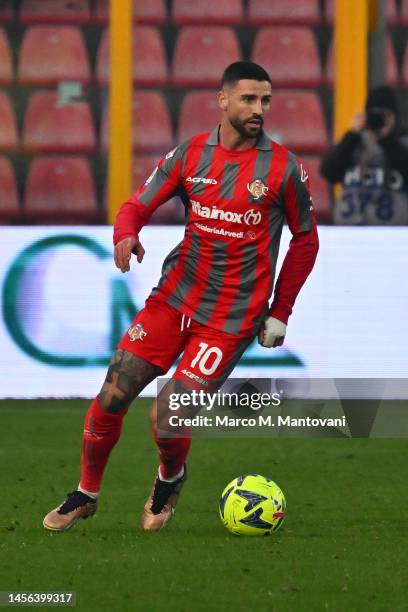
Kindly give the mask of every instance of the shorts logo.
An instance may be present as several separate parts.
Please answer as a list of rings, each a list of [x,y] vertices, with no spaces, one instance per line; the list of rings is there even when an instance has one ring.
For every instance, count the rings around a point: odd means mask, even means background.
[[[205,386],[208,386],[208,384],[207,380],[186,369],[184,369],[180,372],[185,375],[189,378],[196,381]]]
[[[261,179],[257,179],[247,184],[247,188],[255,200],[257,200],[266,195],[269,189],[263,182]]]
[[[131,341],[133,342],[137,340],[141,340],[142,341],[147,334],[142,325],[142,324],[139,323],[129,328],[128,333],[129,336]]]

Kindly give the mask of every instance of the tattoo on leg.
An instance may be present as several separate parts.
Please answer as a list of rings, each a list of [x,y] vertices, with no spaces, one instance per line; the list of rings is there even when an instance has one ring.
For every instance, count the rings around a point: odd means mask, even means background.
[[[98,397],[102,409],[110,413],[119,413],[124,412],[146,385],[163,373],[162,369],[126,351],[120,349],[116,351],[110,364],[105,381]]]

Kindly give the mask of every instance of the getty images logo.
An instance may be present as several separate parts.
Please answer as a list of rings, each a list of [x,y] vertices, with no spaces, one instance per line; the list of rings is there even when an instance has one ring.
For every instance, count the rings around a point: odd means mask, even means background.
[[[235,223],[250,225],[256,225],[260,223],[262,216],[261,212],[250,208],[245,214],[219,209],[214,205],[211,207],[201,205],[197,200],[190,200],[193,212],[202,218],[213,219]]]

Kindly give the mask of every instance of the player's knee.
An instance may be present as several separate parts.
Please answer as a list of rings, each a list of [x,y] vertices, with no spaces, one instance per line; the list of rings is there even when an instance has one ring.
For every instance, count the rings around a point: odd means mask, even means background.
[[[114,355],[109,366],[105,381],[98,397],[101,409],[107,412],[120,414],[126,411],[139,392],[138,376],[137,367],[131,363],[133,356],[122,350],[118,350]]]
[[[99,395],[98,396],[99,404],[102,410],[109,413],[114,414],[124,414],[127,410],[132,400],[127,400],[127,398],[123,398],[122,400],[116,398],[106,397],[104,386],[103,386]]]

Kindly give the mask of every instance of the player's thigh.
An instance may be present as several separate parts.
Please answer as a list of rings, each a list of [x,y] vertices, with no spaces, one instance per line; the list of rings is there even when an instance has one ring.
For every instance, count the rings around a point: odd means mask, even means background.
[[[191,427],[180,425],[171,426],[171,417],[173,413],[174,408],[172,404],[172,397],[185,397],[191,393],[191,386],[187,384],[182,380],[179,380],[172,377],[167,380],[158,393],[157,398],[152,404],[149,414],[150,425],[153,432],[160,437],[190,437],[191,433]],[[190,409],[186,409],[185,416],[192,416],[194,412]]]
[[[147,300],[144,308],[138,313],[133,322],[122,338],[118,345],[118,349],[122,349],[133,354],[158,367],[165,372],[171,367],[183,349],[187,336],[183,323],[183,315],[175,309],[164,302],[153,297]]]
[[[160,436],[178,436],[183,437],[190,434],[190,428],[184,425],[184,421],[173,425],[172,420],[176,409],[173,404],[183,397],[183,401],[177,408],[177,415],[187,418],[194,417],[205,405],[205,399],[193,394],[192,391],[216,391],[228,377],[253,338],[234,336],[230,334],[225,334],[193,322],[189,329],[189,333],[184,348],[184,352],[175,372],[162,388],[158,396],[156,409],[151,415],[151,423],[153,428],[157,427]]]
[[[160,301],[149,298],[146,302],[145,308],[140,311],[118,345],[117,350],[110,364],[106,379],[99,396],[102,409],[112,412],[121,412],[125,410],[139,393],[152,381],[157,377],[165,373],[177,358],[182,350],[186,337],[186,333],[181,323],[182,316],[179,312]]]

